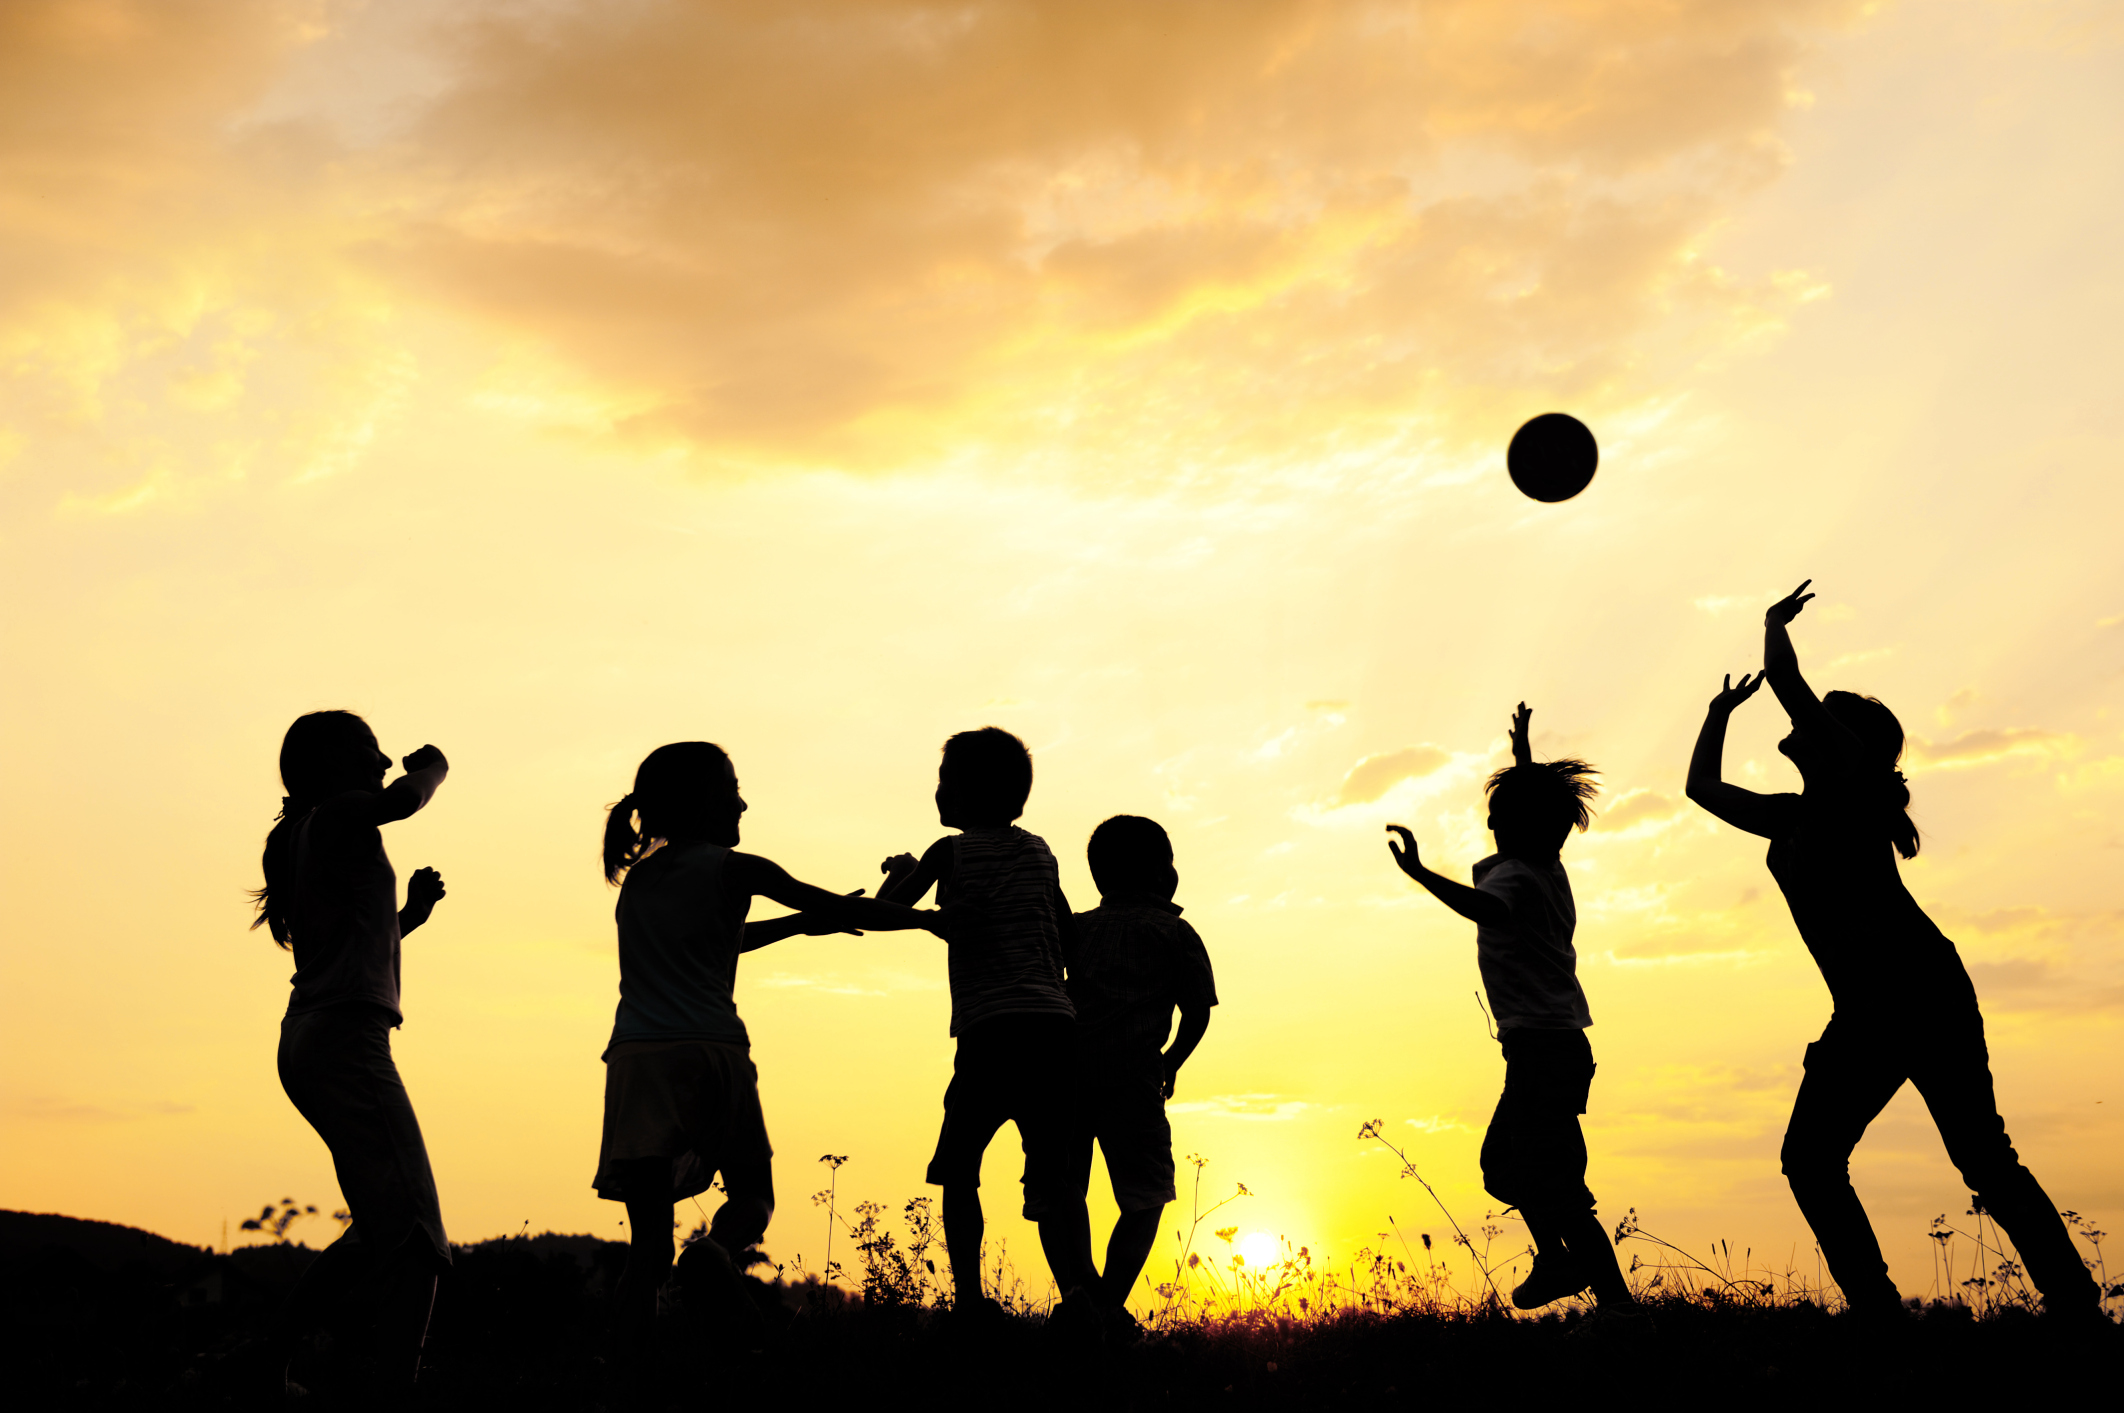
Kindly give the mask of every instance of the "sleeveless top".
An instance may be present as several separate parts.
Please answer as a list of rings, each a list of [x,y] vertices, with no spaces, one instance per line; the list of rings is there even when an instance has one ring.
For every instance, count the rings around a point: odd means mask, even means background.
[[[292,904],[288,913],[295,968],[287,1014],[295,1015],[350,1003],[372,1003],[390,1012],[394,1026],[403,1023],[400,1008],[401,958],[395,875],[377,826],[345,818],[336,801],[328,801],[311,810],[298,827]]]
[[[749,1048],[749,1035],[734,1006],[734,984],[749,896],[729,893],[724,880],[731,849],[702,841],[680,841],[661,847],[628,870],[616,907],[620,970],[620,999],[608,1048],[630,1041],[706,1040]]]
[[[952,1005],[950,1035],[959,1036],[969,1027],[1005,1014],[1043,1013],[1074,1017],[1075,1012],[1064,984],[1064,963],[1056,908],[1060,895],[1057,865],[1043,840],[1016,826],[969,828],[954,839],[954,861],[948,882],[939,890],[939,904],[972,903],[980,909],[980,918],[962,925],[948,944],[948,975]]]
[[[1900,878],[1893,846],[1878,828],[1860,827],[1861,811],[1831,793],[1824,797],[1788,794],[1770,796],[1782,814],[1767,855],[1768,868],[1786,898],[1796,926],[1829,987],[1837,1010],[1878,1014],[1946,1003],[1975,1005],[1975,992],[1955,947],[1921,909]]]

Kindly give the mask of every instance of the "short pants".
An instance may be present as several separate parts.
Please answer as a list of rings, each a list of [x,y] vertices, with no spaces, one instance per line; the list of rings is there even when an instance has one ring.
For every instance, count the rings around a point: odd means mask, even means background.
[[[967,1028],[958,1037],[953,1076],[944,1098],[944,1121],[925,1179],[932,1185],[978,1187],[984,1151],[1005,1121],[1017,1124],[1024,1155],[1024,1216],[1039,1221],[1052,1193],[1067,1201],[1069,1135],[1071,1123],[1070,1061],[1074,1051],[1075,1022],[1069,1017],[1039,1012],[997,1016]]]
[[[1094,1140],[1102,1153],[1117,1205],[1122,1213],[1157,1210],[1176,1198],[1171,1128],[1165,1112],[1163,1058],[1159,1052],[1117,1054],[1089,1049],[1078,1057],[1075,1118],[1070,1137],[1070,1177],[1073,1192],[1082,1195],[1089,1186]]]
[[[1542,1030],[1514,1027],[1499,1036],[1507,1066],[1505,1087],[1483,1142],[1480,1158],[1485,1188],[1508,1207],[1589,1210],[1596,1204],[1585,1182],[1588,1155],[1578,1118],[1586,1109],[1595,1066],[1590,1045],[1582,1029]]]

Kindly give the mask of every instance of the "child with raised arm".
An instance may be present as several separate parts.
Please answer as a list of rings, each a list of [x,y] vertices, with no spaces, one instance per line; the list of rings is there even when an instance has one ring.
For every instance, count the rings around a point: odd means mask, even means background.
[[[1536,1255],[1527,1279],[1512,1292],[1515,1307],[1533,1309],[1591,1288],[1605,1313],[1636,1307],[1585,1181],[1588,1155],[1578,1117],[1586,1111],[1595,1064],[1584,1030],[1593,1023],[1575,972],[1575,904],[1560,852],[1572,829],[1588,827],[1595,769],[1579,759],[1534,762],[1527,734],[1531,713],[1521,702],[1511,722],[1513,765],[1493,775],[1485,786],[1497,852],[1474,865],[1472,889],[1423,866],[1414,836],[1400,824],[1387,826],[1402,842],[1388,845],[1399,867],[1455,912],[1477,925],[1478,963],[1507,1066],[1505,1086],[1480,1152],[1485,1189],[1520,1213],[1535,1241]]]
[[[944,1096],[944,1122],[925,1178],[942,1189],[942,1217],[954,1286],[953,1317],[975,1325],[993,1324],[1003,1312],[981,1289],[981,1249],[986,1226],[979,1193],[982,1154],[1005,1121],[1017,1124],[1024,1152],[1024,1216],[1039,1223],[1042,1246],[1068,1309],[1088,1308],[1094,1273],[1087,1268],[1088,1222],[1082,1189],[1069,1184],[1070,1062],[1074,1050],[1075,1012],[1064,981],[1064,952],[1073,925],[1054,859],[1043,839],[1015,826],[1031,793],[1033,761],[1021,740],[998,727],[954,734],[944,745],[935,797],[940,823],[961,832],[935,841],[919,860],[904,854],[886,859],[880,897],[912,904],[936,886],[941,903],[971,905],[947,942],[952,1034],[957,1040],[953,1077]]]
[[[1147,818],[1123,815],[1103,821],[1088,840],[1088,863],[1101,895],[1100,906],[1076,918],[1075,940],[1067,947],[1068,989],[1076,1009],[1079,1041],[1077,1068],[1078,1125],[1073,1135],[1073,1185],[1079,1193],[1088,1185],[1094,1140],[1102,1151],[1119,1213],[1096,1289],[1110,1320],[1125,1338],[1141,1333],[1123,1307],[1155,1241],[1163,1208],[1176,1198],[1172,1137],[1165,1110],[1181,1068],[1201,1043],[1217,1000],[1211,963],[1202,941],[1173,899],[1178,883],[1171,840],[1162,826]]]
[[[300,1277],[270,1338],[274,1381],[285,1383],[287,1362],[298,1339],[336,1314],[359,1287],[379,1301],[374,1358],[386,1389],[415,1382],[439,1273],[452,1263],[437,1192],[419,1124],[391,1054],[390,1031],[400,1025],[401,940],[426,921],[445,891],[439,873],[424,867],[408,878],[406,905],[397,905],[396,876],[382,843],[381,826],[409,817],[429,802],[449,770],[442,753],[430,744],[404,758],[401,778],[384,786],[391,761],[364,720],[349,711],[318,711],[296,719],[284,737],[278,764],[287,795],[265,845],[257,921],[294,957],[296,967],[278,1049],[278,1073],[288,1097],[329,1148],[351,1223]]]
[[[603,841],[604,877],[621,886],[617,909],[621,995],[608,1049],[602,1143],[594,1186],[600,1197],[626,1203],[630,1236],[629,1258],[614,1293],[615,1345],[625,1378],[639,1379],[658,1292],[672,1269],[674,1203],[704,1191],[720,1171],[728,1198],[713,1216],[707,1240],[689,1248],[688,1266],[700,1265],[726,1311],[737,1288],[733,1258],[760,1240],[773,1211],[770,1153],[746,1031],[732,995],[738,955],[798,933],[938,928],[939,913],[830,892],[796,880],[769,859],[736,851],[745,804],[729,756],[710,742],[683,742],[658,747],[639,765],[632,790],[608,812]],[[802,911],[786,917],[747,924],[747,914],[756,896]]]
[[[1820,1039],[1809,1045],[1782,1152],[1783,1172],[1850,1310],[1861,1318],[1900,1320],[1904,1309],[1875,1234],[1850,1180],[1849,1158],[1866,1129],[1907,1080],[1919,1090],[1968,1189],[2012,1239],[2049,1312],[2064,1320],[2108,1327],[2100,1294],[2047,1193],[2019,1159],[1999,1113],[1977,994],[1954,945],[1928,917],[1901,880],[1895,856],[1914,858],[1921,847],[1900,762],[1905,734],[1890,708],[1873,698],[1836,690],[1818,698],[1801,671],[1788,626],[1812,597],[1806,582],[1766,610],[1763,671],[1726,684],[1710,703],[1690,765],[1687,792],[1692,800],[1734,827],[1770,840],[1766,862],[1831,993],[1834,1011]],[[1778,745],[1802,775],[1800,793],[1761,794],[1722,780],[1722,758],[1728,718],[1767,681],[1789,718],[1792,730]]]

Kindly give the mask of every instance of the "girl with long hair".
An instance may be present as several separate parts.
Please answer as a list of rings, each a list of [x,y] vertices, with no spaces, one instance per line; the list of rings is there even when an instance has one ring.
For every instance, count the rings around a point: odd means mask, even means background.
[[[687,1248],[688,1283],[701,1270],[711,1300],[739,1317],[735,1262],[762,1237],[773,1210],[771,1157],[746,1030],[733,1001],[738,956],[794,934],[923,928],[942,934],[941,912],[835,893],[796,880],[771,860],[736,851],[745,805],[730,758],[717,745],[696,741],[664,745],[641,761],[631,790],[609,809],[603,837],[603,876],[622,888],[616,905],[621,995],[608,1049],[602,1143],[594,1185],[600,1197],[625,1203],[631,1240],[629,1258],[614,1293],[614,1344],[624,1378],[640,1380],[657,1294],[672,1270],[674,1204],[706,1190],[719,1171],[727,1197],[711,1219],[707,1239]],[[746,922],[755,896],[800,910],[783,918]]]
[[[425,745],[404,759],[404,775],[385,787],[390,762],[364,720],[348,711],[321,711],[300,717],[288,728],[279,756],[286,797],[263,852],[264,886],[257,891],[258,920],[297,965],[278,1050],[278,1072],[287,1095],[329,1148],[351,1223],[305,1272],[286,1304],[272,1342],[282,1378],[296,1339],[343,1308],[357,1289],[374,1302],[376,1371],[388,1388],[416,1380],[438,1274],[450,1264],[450,1249],[419,1124],[391,1056],[390,1031],[400,1025],[401,938],[425,922],[445,889],[435,869],[419,868],[408,881],[406,904],[399,908],[395,873],[382,845],[381,826],[409,817],[428,803],[448,772],[438,749]]]
[[[1782,1150],[1783,1170],[1848,1306],[1861,1316],[1900,1315],[1901,1299],[1849,1176],[1848,1159],[1869,1124],[1907,1080],[1918,1088],[1961,1175],[1980,1205],[2012,1239],[2049,1310],[2100,1319],[2099,1293],[2048,1196],[2017,1157],[1997,1108],[1977,996],[1957,950],[1914,900],[1900,878],[1895,856],[1915,858],[1921,841],[1907,811],[1911,793],[1898,767],[1905,736],[1893,713],[1877,700],[1838,690],[1818,698],[1802,675],[1787,627],[1813,596],[1805,583],[1766,610],[1763,670],[1727,684],[1712,701],[1690,764],[1688,797],[1730,825],[1771,840],[1767,864],[1832,994],[1834,1014],[1820,1039],[1811,1044]],[[1778,748],[1801,771],[1802,792],[1762,795],[1722,780],[1722,757],[1727,720],[1767,680],[1793,726]]]

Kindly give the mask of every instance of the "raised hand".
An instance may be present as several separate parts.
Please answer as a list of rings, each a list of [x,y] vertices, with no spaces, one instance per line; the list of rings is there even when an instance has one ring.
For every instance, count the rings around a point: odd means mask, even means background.
[[[438,870],[425,866],[416,869],[408,879],[407,894],[409,904],[421,904],[430,909],[446,896],[446,885]]]
[[[1798,616],[1805,604],[1815,596],[1805,591],[1811,583],[1811,579],[1803,582],[1792,593],[1770,606],[1765,612],[1765,624],[1772,626],[1785,626]]]
[[[444,881],[438,871],[431,867],[420,867],[409,876],[406,887],[407,899],[405,906],[400,911],[400,932],[402,936],[425,923],[432,912],[434,905],[447,895]]]
[[[1399,843],[1389,839],[1389,849],[1398,867],[1412,878],[1418,878],[1423,871],[1419,856],[1417,843],[1411,831],[1402,825],[1390,824],[1385,827],[1388,832],[1399,836]]]
[[[1728,674],[1723,678],[1724,686],[1710,703],[1710,711],[1729,713],[1756,693],[1764,681],[1765,673],[1759,672],[1751,676],[1744,673],[1737,685]]]
[[[442,752],[431,744],[420,747],[402,759],[401,764],[406,773],[411,774],[439,765],[447,769],[447,762]]]
[[[1532,760],[1529,733],[1531,710],[1521,701],[1513,715],[1508,735],[1515,765],[1531,764]]]
[[[918,860],[912,854],[903,853],[890,856],[881,863],[880,868],[881,873],[887,875],[888,879],[909,874],[918,866]]]

